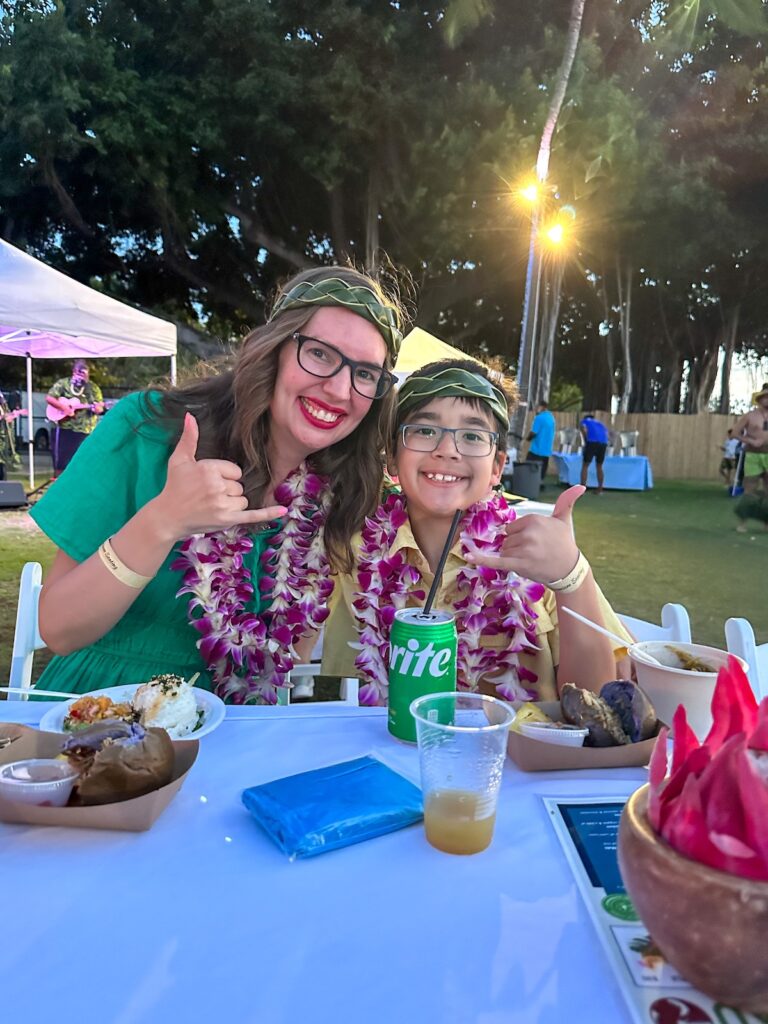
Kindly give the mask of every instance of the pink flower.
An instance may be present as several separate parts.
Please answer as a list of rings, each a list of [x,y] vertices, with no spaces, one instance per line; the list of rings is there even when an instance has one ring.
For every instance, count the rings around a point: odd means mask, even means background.
[[[333,588],[323,540],[323,528],[330,504],[328,480],[310,472],[302,465],[276,489],[275,500],[289,507],[281,532],[260,558],[264,574],[259,582],[259,591],[267,607],[260,616],[245,610],[255,592],[243,559],[253,548],[253,539],[244,527],[186,538],[178,547],[179,556],[172,564],[173,569],[182,573],[182,586],[176,595],[191,594],[188,610],[191,625],[201,634],[198,647],[214,682],[217,694],[232,703],[276,703],[278,689],[288,684],[295,657],[295,641],[311,634],[328,616],[327,600]]]
[[[457,685],[459,689],[476,689],[481,678],[498,679],[497,688],[501,696],[530,698],[531,694],[520,681],[536,682],[535,673],[519,664],[519,653],[536,651],[535,628],[536,615],[531,605],[543,595],[544,587],[496,569],[466,564],[458,575],[453,603],[459,636]],[[389,635],[396,611],[424,600],[420,572],[406,562],[404,551],[392,552],[398,530],[407,520],[406,500],[402,494],[392,494],[381,504],[374,515],[366,520],[362,533],[357,586],[352,603],[359,634],[359,653],[354,661],[366,682],[360,692],[361,702],[386,703],[388,688]],[[498,551],[505,535],[504,526],[515,519],[515,513],[500,496],[494,496],[469,508],[463,519],[460,537],[462,554]],[[485,648],[481,639],[502,634],[510,638],[505,648]]]

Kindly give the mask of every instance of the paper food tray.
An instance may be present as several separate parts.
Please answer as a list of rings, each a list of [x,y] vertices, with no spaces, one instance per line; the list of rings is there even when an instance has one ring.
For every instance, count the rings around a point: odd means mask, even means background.
[[[10,823],[130,831],[147,831],[173,799],[183,783],[198,754],[199,741],[173,742],[176,757],[172,781],[165,786],[138,798],[104,805],[81,807],[45,807],[11,802],[0,798],[0,822]],[[0,737],[16,737],[12,743],[0,751],[0,765],[35,757],[54,757],[59,754],[64,737],[59,733],[50,733],[11,723],[0,723]]]
[[[523,772],[630,767],[640,767],[648,765],[655,742],[655,736],[647,740],[622,746],[602,748],[560,746],[529,738],[511,729],[508,740],[508,755]],[[563,721],[560,703],[556,702],[536,702],[537,706],[554,721]],[[659,722],[657,733],[661,726]]]

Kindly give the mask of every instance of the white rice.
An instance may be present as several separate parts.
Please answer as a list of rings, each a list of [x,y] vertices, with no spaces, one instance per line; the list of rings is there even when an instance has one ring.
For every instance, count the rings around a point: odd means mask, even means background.
[[[132,700],[133,707],[140,713],[141,724],[146,728],[154,727],[165,729],[173,740],[191,734],[198,722],[198,710],[193,687],[177,676],[165,675],[152,680],[138,688]]]

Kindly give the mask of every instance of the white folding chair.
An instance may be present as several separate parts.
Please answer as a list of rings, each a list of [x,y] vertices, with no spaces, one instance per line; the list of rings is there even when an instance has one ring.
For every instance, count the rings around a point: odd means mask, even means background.
[[[689,614],[683,605],[672,603],[663,605],[660,626],[644,620],[621,614],[617,616],[637,641],[655,640],[687,643],[691,642],[691,631]]]
[[[45,647],[45,643],[40,636],[38,628],[38,608],[40,592],[42,587],[42,566],[37,561],[24,564],[21,574],[17,612],[9,682],[9,687],[16,687],[31,691],[31,681],[34,652]],[[8,699],[27,699],[27,694],[8,694]]]
[[[9,686],[32,691],[31,681],[34,652],[46,647],[38,631],[38,607],[42,581],[42,565],[31,561],[23,566],[20,582],[17,614],[9,682]],[[294,696],[312,696],[314,677],[320,674],[319,662],[322,649],[322,633],[312,653],[313,663],[294,666],[291,675],[292,680],[301,679],[294,687]],[[358,695],[359,683],[355,677],[341,680],[340,699],[345,704],[358,707],[359,701]],[[8,694],[8,699],[28,699],[28,694]],[[286,689],[286,703],[290,703],[291,689]],[[309,685],[303,695],[300,688],[304,682]]]
[[[292,697],[312,697],[314,693],[314,686],[315,678],[321,674],[321,663],[323,644],[323,632],[321,629],[311,653],[309,663],[295,665],[291,672],[292,687],[286,688],[285,697],[285,703],[290,705]],[[352,677],[340,679],[340,703],[351,706],[359,706],[359,679]],[[322,703],[339,703],[339,701],[328,701]]]
[[[725,634],[727,650],[745,660],[748,666],[748,676],[758,702],[768,695],[768,643],[757,645],[753,628],[748,620],[741,618],[729,618],[725,624]]]

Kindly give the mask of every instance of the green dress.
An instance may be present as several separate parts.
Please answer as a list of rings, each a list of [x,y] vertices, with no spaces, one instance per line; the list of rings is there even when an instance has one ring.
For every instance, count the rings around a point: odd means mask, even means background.
[[[135,513],[162,490],[166,480],[167,464],[173,445],[165,428],[145,416],[143,409],[144,396],[136,394],[125,397],[106,414],[98,429],[88,436],[61,477],[35,505],[30,514],[47,536],[72,559],[81,562],[91,556],[105,539],[117,532]],[[187,614],[189,595],[175,596],[183,580],[180,572],[169,569],[177,554],[174,548],[158,572],[121,619],[107,634],[91,645],[65,656],[55,656],[42,674],[35,688],[80,693],[115,685],[141,683],[158,673],[172,672],[188,678],[196,672],[201,674],[196,684],[210,690],[213,684],[196,646],[199,635],[190,624]],[[254,533],[254,545],[246,560],[254,586],[254,596],[248,609],[258,614],[262,609],[259,587],[260,556],[277,530]],[[90,599],[87,591],[81,596],[84,604]]]

